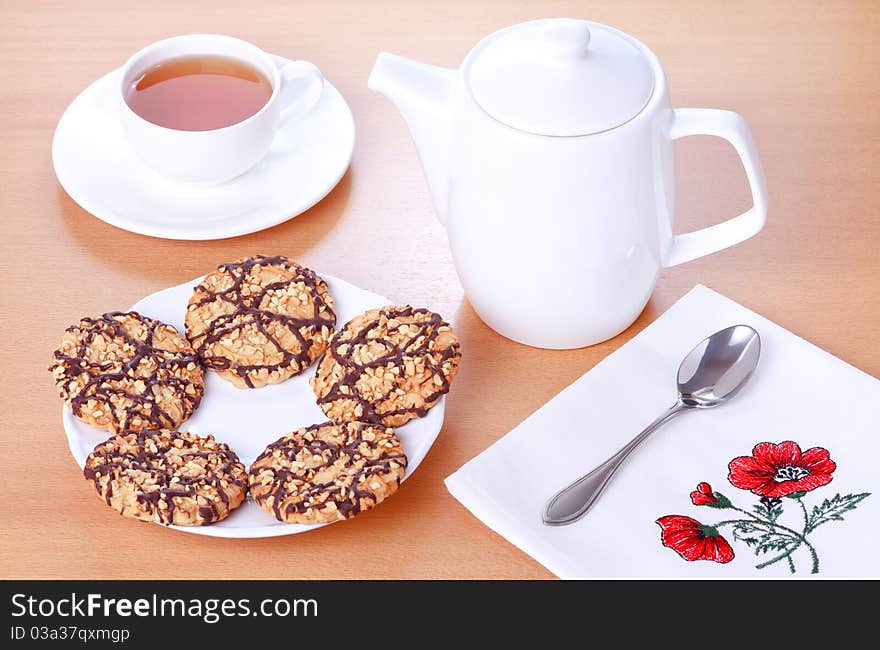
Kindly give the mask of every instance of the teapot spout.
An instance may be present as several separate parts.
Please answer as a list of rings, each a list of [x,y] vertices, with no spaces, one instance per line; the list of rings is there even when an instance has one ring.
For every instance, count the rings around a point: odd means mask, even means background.
[[[403,116],[412,136],[425,174],[438,218],[444,224],[446,219],[449,169],[448,165],[451,105],[452,97],[457,71],[417,62],[387,53],[381,53],[377,59],[368,81],[369,88],[382,94],[394,104]]]

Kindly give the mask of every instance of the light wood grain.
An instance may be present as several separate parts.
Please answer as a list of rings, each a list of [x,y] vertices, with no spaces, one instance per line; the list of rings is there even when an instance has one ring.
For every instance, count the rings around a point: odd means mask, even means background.
[[[3,359],[0,455],[2,483],[0,578],[548,578],[546,570],[478,522],[446,492],[441,481],[654,319],[696,283],[705,283],[875,376],[880,374],[880,254],[880,193],[878,189],[880,77],[877,4],[869,2],[540,2],[313,2],[51,2],[5,0],[0,7],[0,224]],[[280,253],[401,301],[433,307],[453,321],[463,341],[464,361],[448,401],[446,425],[429,457],[396,497],[359,520],[288,538],[235,541],[193,536],[123,519],[110,513],[95,496],[69,455],[59,417],[60,405],[46,367],[60,331],[81,316],[126,307],[148,293],[204,273],[217,263],[255,252]],[[664,61],[674,105],[731,108],[747,117],[764,161],[770,195],[769,220],[762,234],[740,246],[665,272],[648,307],[631,330],[604,344],[575,352],[540,351],[506,341],[483,325],[463,297],[441,227],[435,220],[413,146],[401,118],[385,99],[366,90],[366,80],[377,52],[386,50],[441,65],[456,66],[477,39],[498,28],[534,17],[570,15],[606,22],[642,38]],[[88,215],[69,199],[54,179],[49,153],[54,124],[78,91],[150,41],[188,31],[239,35],[281,55],[313,60],[348,99],[355,116],[359,135],[351,169],[327,199],[297,219],[260,233],[223,241],[192,243],[151,239],[115,229]],[[727,144],[707,138],[690,138],[677,146],[679,231],[710,224],[747,208],[750,199],[739,162]],[[534,215],[552,227],[553,214]]]

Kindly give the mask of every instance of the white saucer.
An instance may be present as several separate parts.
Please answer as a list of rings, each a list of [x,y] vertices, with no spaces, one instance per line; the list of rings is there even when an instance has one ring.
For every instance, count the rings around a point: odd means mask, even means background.
[[[118,116],[114,95],[118,90],[120,70],[115,70],[93,83],[70,104],[56,127],[52,148],[53,165],[59,182],[72,199],[87,211],[105,222],[126,230],[155,237],[188,240],[204,240],[231,237],[259,231],[295,217],[315,204],[330,192],[343,176],[351,160],[355,137],[354,121],[349,107],[337,89],[327,81],[318,104],[307,116],[282,125],[266,158],[256,166],[238,178],[220,185],[204,186],[181,183],[167,179],[140,162],[127,145]]]
[[[316,403],[309,381],[315,372],[317,364],[307,371],[282,383],[251,390],[238,389],[212,372],[206,372],[206,387],[200,406],[181,428],[203,436],[210,434],[231,446],[248,467],[268,444],[298,427],[326,421],[326,417]],[[168,526],[174,529],[201,535],[232,538],[270,537],[302,533],[327,524],[307,525],[282,523],[264,511],[250,498],[226,519],[208,526]],[[445,401],[445,396],[422,418],[415,419],[395,430],[403,445],[408,461],[404,481],[416,470],[435,441],[443,424]],[[201,277],[189,282],[154,293],[137,302],[131,309],[174,326],[183,333],[186,305]],[[338,324],[342,325],[366,310],[391,304],[388,299],[331,276],[321,274],[328,284],[334,303]],[[107,439],[110,434],[86,424],[75,417],[67,407],[62,408],[62,420],[70,450],[80,467],[97,444]],[[119,516],[107,508],[106,517]],[[83,482],[82,489],[93,490],[92,486]]]

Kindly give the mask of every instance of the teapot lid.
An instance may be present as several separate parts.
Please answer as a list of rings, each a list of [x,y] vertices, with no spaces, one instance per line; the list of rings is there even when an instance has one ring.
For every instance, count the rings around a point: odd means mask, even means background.
[[[481,41],[468,56],[463,67],[465,80],[476,102],[495,119],[513,128],[541,135],[560,136],[589,135],[614,128],[632,119],[646,106],[654,91],[654,72],[642,45],[624,33],[604,25],[576,19],[547,19],[527,22],[498,31]]]

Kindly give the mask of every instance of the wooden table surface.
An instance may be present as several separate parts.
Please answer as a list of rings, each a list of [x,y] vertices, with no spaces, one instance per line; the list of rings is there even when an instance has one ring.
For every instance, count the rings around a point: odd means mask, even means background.
[[[163,0],[141,3],[5,0],[0,7],[0,259],[2,267],[3,407],[0,416],[2,479],[0,578],[550,578],[548,571],[480,523],[446,492],[442,480],[656,318],[696,283],[705,283],[873,375],[880,375],[880,195],[878,181],[880,118],[880,22],[873,2],[541,2],[457,0],[432,5],[415,2],[172,2]],[[256,252],[280,253],[403,302],[429,306],[455,323],[465,356],[447,403],[446,423],[429,457],[395,497],[367,516],[302,535],[262,540],[226,540],[184,534],[123,519],[102,506],[69,454],[60,420],[60,405],[47,368],[58,335],[81,316],[127,307],[144,295],[207,272],[218,263]],[[769,223],[759,236],[737,247],[663,272],[652,300],[635,325],[612,341],[577,351],[544,351],[521,346],[493,333],[473,312],[456,277],[443,230],[434,218],[423,177],[403,119],[384,98],[367,90],[366,81],[377,52],[385,50],[444,66],[457,66],[479,37],[528,18],[574,16],[605,22],[634,34],[655,51],[665,65],[674,105],[731,108],[747,117],[763,159],[770,195]],[[316,207],[279,227],[234,239],[194,243],[154,239],[118,230],[90,216],[69,198],[55,180],[49,155],[53,129],[64,108],[80,90],[151,40],[188,32],[230,33],[292,58],[306,58],[316,63],[349,101],[358,128],[352,166],[336,189]],[[710,138],[690,138],[677,145],[679,232],[716,222],[748,207],[750,200],[741,166],[729,145]]]

